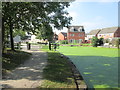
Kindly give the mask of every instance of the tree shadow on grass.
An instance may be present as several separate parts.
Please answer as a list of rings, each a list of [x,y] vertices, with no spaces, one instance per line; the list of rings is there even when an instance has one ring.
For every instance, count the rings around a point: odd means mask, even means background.
[[[117,88],[118,86],[118,57],[112,57],[96,56],[80,56],[70,55],[68,56],[72,62],[76,65],[76,67],[82,75],[86,82],[89,88],[114,88],[114,87]]]
[[[48,55],[48,63],[46,67],[44,68],[43,75],[45,79],[55,82],[64,83],[69,83],[68,80],[70,78],[72,78],[72,75],[70,67],[67,60],[65,59],[67,58],[61,58],[60,54],[55,52],[49,52]]]

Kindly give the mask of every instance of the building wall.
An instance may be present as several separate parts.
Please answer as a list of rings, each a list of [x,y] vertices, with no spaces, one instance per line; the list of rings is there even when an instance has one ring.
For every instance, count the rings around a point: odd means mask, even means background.
[[[87,35],[88,40],[90,40],[97,35]]]
[[[106,39],[113,38],[114,37],[114,33],[108,33],[104,34],[98,34],[98,38],[102,38]]]
[[[85,32],[68,32],[67,34],[67,38],[70,43],[70,40],[78,40],[82,39],[83,43],[85,39]],[[72,35],[71,36],[71,34],[72,34]],[[75,36],[72,36],[73,35]]]
[[[13,38],[14,39],[14,43],[18,43],[21,42],[21,37],[18,35]]]
[[[65,36],[61,33],[59,33],[58,36],[58,40],[67,40],[67,37],[63,37]]]

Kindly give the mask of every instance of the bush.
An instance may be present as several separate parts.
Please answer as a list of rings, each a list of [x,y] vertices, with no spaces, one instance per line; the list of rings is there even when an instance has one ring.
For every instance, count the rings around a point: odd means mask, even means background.
[[[60,44],[68,44],[68,41],[67,40],[64,40],[60,41]]]
[[[110,40],[109,39],[105,39],[104,42],[105,43],[110,43]]]
[[[92,40],[92,45],[93,47],[97,47],[99,42],[99,39],[97,37],[93,37]]]
[[[99,46],[103,45],[104,43],[103,44],[104,38],[100,38],[98,44],[99,42]]]
[[[119,48],[120,43],[120,39],[117,39],[115,42],[117,48]]]

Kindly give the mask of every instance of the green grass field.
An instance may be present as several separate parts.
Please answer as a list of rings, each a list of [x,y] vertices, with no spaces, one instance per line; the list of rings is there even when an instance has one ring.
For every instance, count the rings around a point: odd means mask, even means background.
[[[73,47],[65,46],[61,46],[59,50],[60,52],[69,57],[76,66],[78,70],[79,70],[86,82],[89,88],[117,88],[118,86],[118,49],[108,48],[103,48],[87,47]]]

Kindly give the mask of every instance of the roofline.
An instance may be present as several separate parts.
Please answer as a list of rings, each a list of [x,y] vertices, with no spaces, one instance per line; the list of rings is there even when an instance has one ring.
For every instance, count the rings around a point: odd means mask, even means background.
[[[71,26],[68,27],[83,27],[85,26],[73,25]]]
[[[119,28],[119,26],[115,26],[113,27],[101,28],[103,29],[114,28]]]

